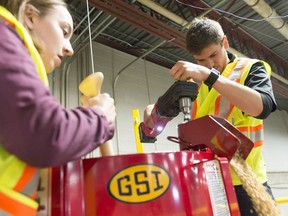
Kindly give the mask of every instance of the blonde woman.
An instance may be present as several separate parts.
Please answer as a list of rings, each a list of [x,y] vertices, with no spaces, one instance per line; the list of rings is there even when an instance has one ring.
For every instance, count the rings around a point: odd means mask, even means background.
[[[64,1],[60,0],[29,0],[25,1],[15,0],[0,0],[0,100],[0,215],[36,215],[38,204],[34,201],[39,177],[39,168],[60,165],[79,158],[98,147],[102,143],[112,138],[114,134],[115,108],[113,99],[106,93],[90,99],[95,105],[89,108],[79,107],[72,109],[64,109],[49,92],[47,74],[51,72],[62,63],[63,57],[72,55],[73,51],[70,41],[73,31],[73,21]]]

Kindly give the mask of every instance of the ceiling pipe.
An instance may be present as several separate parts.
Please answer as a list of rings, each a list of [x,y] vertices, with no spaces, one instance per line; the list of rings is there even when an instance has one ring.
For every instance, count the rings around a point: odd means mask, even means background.
[[[263,0],[244,0],[246,3],[247,4],[266,20],[269,23],[276,29],[287,39],[288,39],[288,25],[273,8],[272,8]]]
[[[168,10],[152,0],[136,0],[136,1],[157,12],[163,16],[171,20],[184,28],[189,28],[191,24],[187,21],[174,13]],[[211,12],[214,8],[219,6],[223,4],[226,0],[222,0],[210,9],[205,12],[206,13],[201,14],[201,16],[205,16],[207,13]]]
[[[171,20],[184,27],[185,27],[189,26],[189,22],[168,10],[160,5],[156,3],[152,0],[136,0],[136,1],[157,12],[167,18]],[[269,17],[268,13],[267,12],[271,9],[271,13],[270,18],[272,14],[274,18],[275,17],[278,16],[274,9],[273,9],[262,0],[244,0],[249,6],[249,4],[253,5],[250,7],[257,7],[257,10],[261,10],[260,9],[264,11],[263,14],[264,16]],[[287,35],[284,36],[288,39],[288,28],[287,24],[281,26],[279,23],[281,23],[280,19],[281,20],[285,23],[282,19],[278,18],[268,19],[269,23],[274,26],[274,25],[277,26],[278,31],[280,32],[280,31]],[[278,80],[288,85],[288,80],[284,78],[276,73],[272,73],[272,76]],[[234,49],[228,48],[232,51],[230,52],[237,53],[239,57],[240,56],[244,56],[243,54],[239,52]],[[261,13],[257,11],[257,13],[259,13],[260,14]],[[274,21],[277,20],[279,21]]]
[[[172,12],[163,7],[159,4],[154,2],[155,1],[149,0],[136,0],[136,1],[157,12],[167,18],[173,21],[179,25],[183,26],[183,27],[187,25],[189,23],[186,20],[178,16]]]

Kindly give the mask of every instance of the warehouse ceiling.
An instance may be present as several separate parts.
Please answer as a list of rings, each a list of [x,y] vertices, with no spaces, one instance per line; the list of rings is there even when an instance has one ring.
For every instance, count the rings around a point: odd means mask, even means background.
[[[288,19],[288,0],[282,0],[168,0],[88,0],[89,6],[87,12],[87,2],[84,0],[68,0],[75,22],[75,29],[72,44],[75,52],[75,56],[83,50],[83,48],[89,45],[89,32],[88,23],[90,23],[92,40],[135,56],[138,58],[142,58],[168,68],[170,68],[179,60],[185,60],[194,62],[194,59],[189,55],[185,49],[185,35],[189,27],[189,23],[196,17],[205,16],[219,21],[223,27],[224,31],[228,38],[232,52],[239,51],[238,55],[242,55],[267,61],[271,66],[273,71],[272,80],[274,92],[278,105],[278,109],[288,111]]]

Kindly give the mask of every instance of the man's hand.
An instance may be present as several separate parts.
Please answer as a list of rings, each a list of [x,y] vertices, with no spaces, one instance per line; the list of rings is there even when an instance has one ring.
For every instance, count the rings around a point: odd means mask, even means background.
[[[210,73],[210,69],[200,65],[185,61],[179,61],[171,68],[170,73],[170,75],[176,80],[186,81],[191,79],[197,82],[201,82],[206,80],[208,77]]]

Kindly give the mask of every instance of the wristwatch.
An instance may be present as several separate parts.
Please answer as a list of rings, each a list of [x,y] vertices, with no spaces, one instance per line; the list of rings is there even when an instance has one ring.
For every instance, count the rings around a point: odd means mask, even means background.
[[[204,82],[204,84],[206,84],[209,88],[213,88],[212,87],[219,77],[220,73],[220,72],[213,68],[212,68],[208,77]]]

